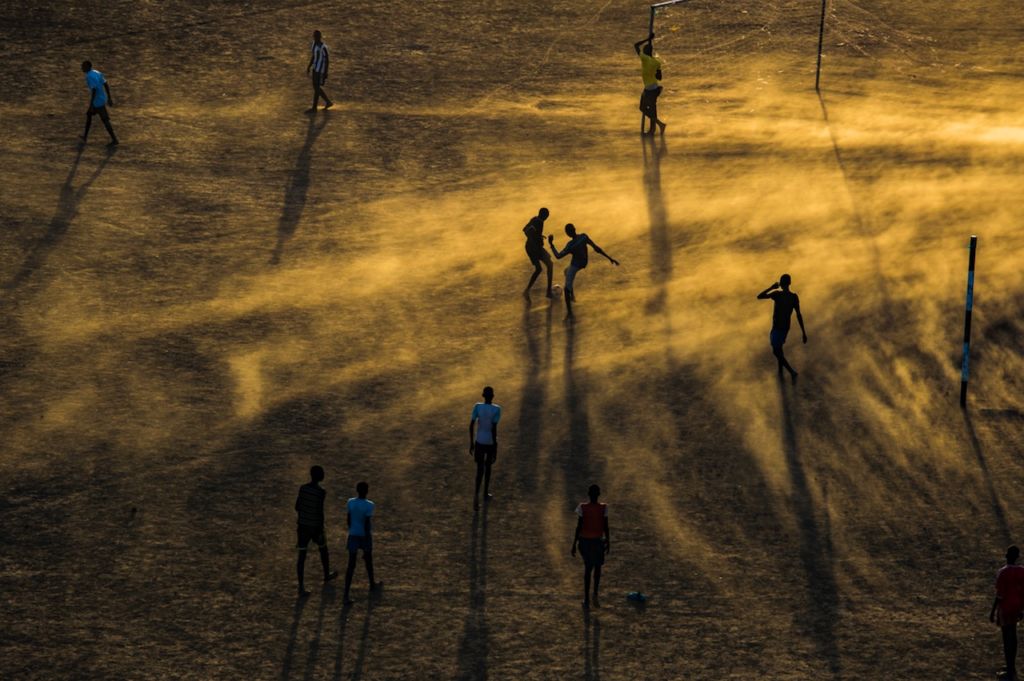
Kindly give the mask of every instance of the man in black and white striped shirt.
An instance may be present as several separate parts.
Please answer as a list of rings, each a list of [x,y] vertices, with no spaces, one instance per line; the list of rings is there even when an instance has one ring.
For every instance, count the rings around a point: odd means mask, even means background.
[[[298,585],[298,594],[301,599],[310,593],[304,589],[304,569],[308,544],[312,541],[318,545],[325,583],[339,576],[337,572],[331,572],[329,568],[329,557],[325,534],[324,500],[327,494],[319,484],[324,478],[324,469],[317,465],[310,469],[311,481],[300,487],[295,506],[298,517],[297,535],[298,559],[297,565]]]
[[[331,108],[333,103],[321,87],[327,80],[329,65],[329,54],[327,46],[322,40],[321,32],[317,30],[313,34],[313,43],[311,49],[311,57],[307,69],[307,73],[312,72],[312,83],[314,92],[313,105],[306,113],[315,113],[317,109],[319,98],[322,97],[325,103],[325,109]]]

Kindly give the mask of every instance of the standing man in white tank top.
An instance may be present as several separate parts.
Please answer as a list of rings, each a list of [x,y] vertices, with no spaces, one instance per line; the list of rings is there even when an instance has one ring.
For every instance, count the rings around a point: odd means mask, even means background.
[[[333,103],[321,87],[327,80],[329,65],[329,54],[327,46],[322,40],[322,33],[318,30],[313,32],[313,43],[311,47],[311,58],[306,70],[308,75],[312,70],[312,82],[314,94],[312,107],[306,113],[315,113],[321,96],[325,103],[325,109],[331,108]]]
[[[494,392],[493,387],[487,386],[483,390],[482,395],[484,402],[476,404],[473,409],[469,426],[470,446],[470,454],[474,456],[477,467],[476,471],[474,501],[474,510],[480,509],[478,500],[482,479],[484,484],[484,502],[488,502],[492,497],[489,491],[491,468],[496,460],[498,424],[501,414],[501,406],[493,404]]]

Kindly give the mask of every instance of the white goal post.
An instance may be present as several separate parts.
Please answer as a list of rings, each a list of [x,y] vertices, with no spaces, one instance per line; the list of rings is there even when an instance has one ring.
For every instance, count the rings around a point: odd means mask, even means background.
[[[681,4],[686,2],[689,0],[667,0],[667,1],[656,3],[650,5],[649,34],[654,33],[654,27],[655,17],[659,9],[674,5]]]

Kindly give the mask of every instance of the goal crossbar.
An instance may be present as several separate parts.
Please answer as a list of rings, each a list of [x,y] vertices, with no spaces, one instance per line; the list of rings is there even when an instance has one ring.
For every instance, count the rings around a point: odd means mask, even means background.
[[[684,3],[690,0],[667,0],[665,1],[650,5],[649,34],[654,32],[655,15],[659,9],[670,6]]]

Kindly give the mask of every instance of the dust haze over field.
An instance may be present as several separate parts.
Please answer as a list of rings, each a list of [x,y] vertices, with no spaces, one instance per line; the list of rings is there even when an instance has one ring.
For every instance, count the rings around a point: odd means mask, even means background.
[[[658,24],[667,87],[658,107],[669,128],[663,141],[638,137],[638,70],[631,43],[645,36],[648,6],[638,2],[347,2],[340,5],[180,1],[1,5],[2,113],[0,403],[2,491],[0,676],[5,678],[626,679],[987,678],[999,664],[998,632],[984,621],[1003,547],[1019,538],[1022,425],[1022,122],[1024,20],[1013,3],[829,3],[821,100],[813,88],[819,4],[694,5]],[[350,610],[334,588],[294,601],[294,495],[312,463],[324,464],[331,560],[343,567],[343,505],[359,479],[370,480],[382,597],[368,600],[361,565]],[[577,278],[577,323],[564,324],[565,305],[518,296],[530,273],[519,229],[543,204],[558,245],[572,221],[623,264],[616,269],[599,257]],[[579,608],[580,565],[569,556],[574,507],[597,481],[611,507],[612,550],[603,576],[604,606],[584,617]],[[503,411],[493,505],[474,516],[465,423],[483,385],[494,385]],[[799,385],[779,384],[768,345],[771,307],[754,296],[789,271],[807,322],[808,345],[791,333],[786,353],[800,373]],[[77,64],[88,57],[110,82],[120,149],[107,153],[98,123],[85,150],[75,148],[87,95]],[[968,235],[979,234],[970,408],[957,407]],[[319,27],[332,50],[331,111],[306,118],[308,34]],[[631,589],[651,594],[646,609],[627,607]]]

